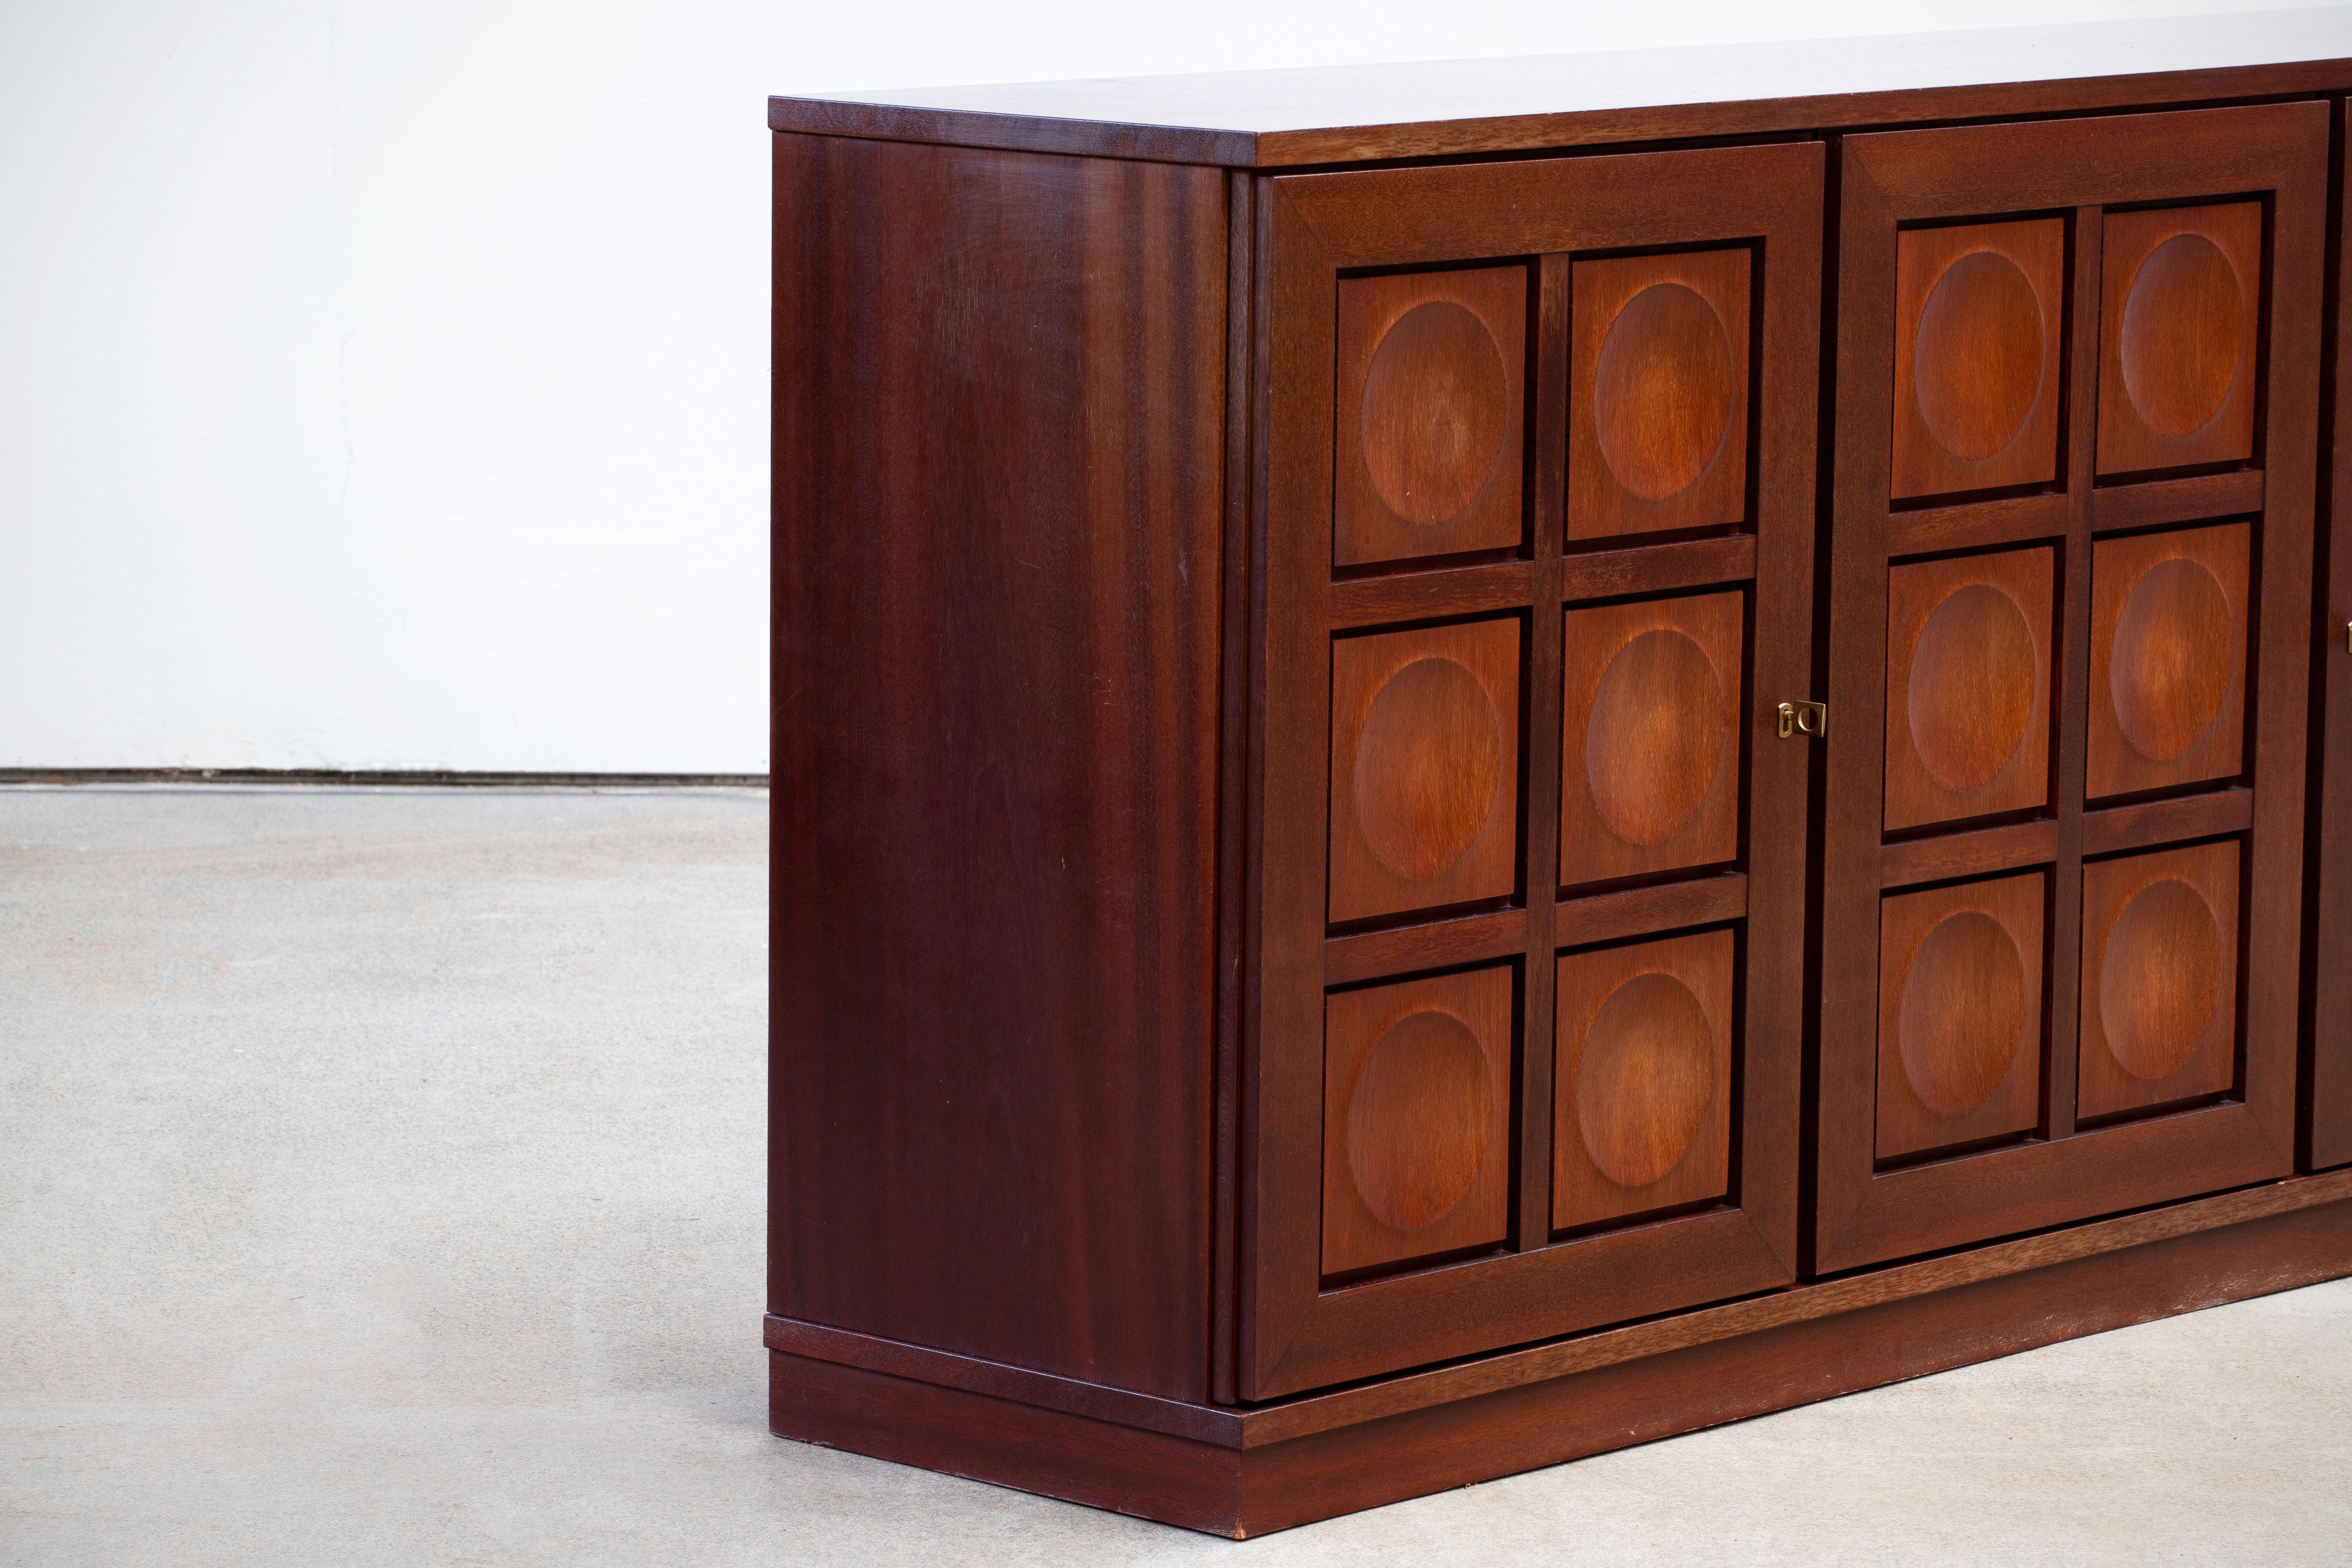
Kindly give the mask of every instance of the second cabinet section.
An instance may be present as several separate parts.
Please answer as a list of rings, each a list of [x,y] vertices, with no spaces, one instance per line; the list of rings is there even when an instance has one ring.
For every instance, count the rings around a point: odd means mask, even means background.
[[[1808,741],[1781,714],[1810,693],[1822,147],[1790,145],[1279,177],[1255,181],[1265,429],[1263,595],[1253,632],[1252,856],[1244,1022],[1241,1275],[1231,1392],[1259,1399],[1782,1285],[1796,1277]]]

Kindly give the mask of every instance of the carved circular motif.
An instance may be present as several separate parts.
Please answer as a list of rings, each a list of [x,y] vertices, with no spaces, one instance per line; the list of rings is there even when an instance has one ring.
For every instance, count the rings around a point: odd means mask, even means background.
[[[1979,249],[1958,258],[1937,279],[1922,308],[1914,345],[1914,393],[1921,416],[1933,439],[1958,458],[1979,462],[1997,455],[2021,433],[2041,393],[2044,368],[2045,324],[2042,308],[2031,282],[2012,260],[1998,252]]]
[[[2021,609],[2008,595],[1991,584],[1973,583],[1946,596],[1929,615],[1913,651],[1907,684],[1907,721],[1915,751],[1931,776],[1946,788],[1964,795],[1981,789],[2000,775],[2024,743],[2038,689],[2033,635]]]
[[[1903,984],[1898,1010],[1897,1044],[1905,1073],[1920,1102],[1943,1116],[1958,1117],[1984,1103],[2002,1083],[2016,1056],[2026,1020],[2026,988],[2022,963],[2014,940],[2004,927],[1982,911],[1959,910],[1937,922],[1917,948]]]
[[[1699,1001],[1676,977],[1661,973],[1646,973],[1625,981],[1604,1001],[1587,1033],[1578,1070],[1577,1095],[1580,1135],[1595,1166],[1612,1182],[1630,1188],[1645,1187],[1664,1178],[1681,1162],[1697,1138],[1716,1090],[1714,1031]]]
[[[2115,711],[2126,742],[2150,761],[2166,762],[2185,754],[2204,737],[2220,711],[2233,668],[2231,617],[2227,596],[2216,578],[2198,562],[2178,557],[2162,561],[2144,574],[2132,587],[2117,617],[2109,666],[2109,684]]]
[[[2187,1063],[2206,1034],[2221,999],[2221,955],[2218,925],[2203,897],[2185,881],[2168,879],[2152,883],[2131,898],[2109,931],[2101,970],[2099,998],[2102,1023],[2109,1052],[2125,1070],[2146,1081],[2166,1078]]]
[[[1504,450],[1509,397],[1501,353],[1483,321],[1460,304],[1440,300],[1416,305],[1391,326],[1372,355],[1362,394],[1362,447],[1377,493],[1396,514],[1417,525],[1434,526],[1460,515],[1484,489]]]
[[[1369,1052],[1353,1087],[1347,1128],[1349,1171],[1365,1205],[1382,1223],[1401,1230],[1420,1230],[1442,1218],[1461,1202],[1475,1183],[1486,1152],[1491,1122],[1492,1088],[1484,1054],[1466,1025],[1448,1013],[1423,1011],[1408,1015],[1390,1026]]]
[[[2119,356],[2125,389],[2135,409],[2149,427],[2166,436],[2185,437],[2202,427],[2221,408],[2237,379],[2244,355],[2244,300],[2234,268],[2222,251],[2203,235],[2182,233],[2165,240],[2143,260],[2132,281],[2121,316]]]
[[[1501,775],[1502,745],[1498,718],[1486,689],[1467,668],[1450,659],[1430,656],[1409,664],[1391,677],[1374,695],[1360,734],[1355,758],[1354,786],[1358,820],[1367,844],[1383,865],[1401,877],[1422,880],[1460,860],[1482,831],[1494,805]]]
[[[1710,794],[1724,754],[1727,720],[1726,698],[1711,660],[1696,643],[1678,630],[1658,628],[1641,633],[1614,656],[1598,682],[1586,733],[1585,763],[1591,797],[1603,822],[1621,841],[1644,847],[1663,842],[1685,827]]]
[[[1716,309],[1696,292],[1680,283],[1657,283],[1644,289],[1625,304],[1609,328],[1598,357],[1592,397],[1600,450],[1608,468],[1625,489],[1646,500],[1662,500],[1685,490],[1706,472],[1723,445],[1735,405],[1734,370],[1728,338]]]

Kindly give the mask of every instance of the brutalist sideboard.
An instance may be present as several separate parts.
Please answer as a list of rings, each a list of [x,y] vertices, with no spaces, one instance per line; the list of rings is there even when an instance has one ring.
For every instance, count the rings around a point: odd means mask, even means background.
[[[775,1432],[1234,1536],[1264,1531],[2352,1270],[2352,400],[2343,396],[2347,9],[1923,37],[775,100],[774,612],[771,1352]]]

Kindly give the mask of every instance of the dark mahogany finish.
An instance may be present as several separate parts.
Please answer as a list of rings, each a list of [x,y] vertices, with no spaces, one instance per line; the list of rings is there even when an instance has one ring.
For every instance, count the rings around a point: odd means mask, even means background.
[[[786,135],[777,153],[776,827],[773,848],[771,1309],[783,1315],[1174,1397],[1202,1397],[1209,1346],[1214,1062],[1225,189],[1213,171]]]
[[[1810,78],[1780,52],[1400,68],[1220,83],[974,89],[929,104],[776,100],[775,806],[769,1321],[776,1432],[1241,1536],[2351,1270],[2352,1128],[2352,431],[2344,357],[2343,60],[2243,63],[2236,24],[2135,32],[2158,75],[1966,85],[1958,44],[1817,45]],[[2093,29],[2053,34],[2038,60],[2089,59]],[[1462,104],[1449,119],[1403,123],[1410,101]]]

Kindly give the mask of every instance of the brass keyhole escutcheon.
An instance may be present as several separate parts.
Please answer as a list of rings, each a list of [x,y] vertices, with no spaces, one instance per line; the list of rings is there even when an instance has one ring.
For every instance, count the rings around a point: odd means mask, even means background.
[[[1778,735],[1784,740],[1799,734],[1816,739],[1824,738],[1826,733],[1827,712],[1826,704],[1810,701],[1785,701],[1778,704]]]

